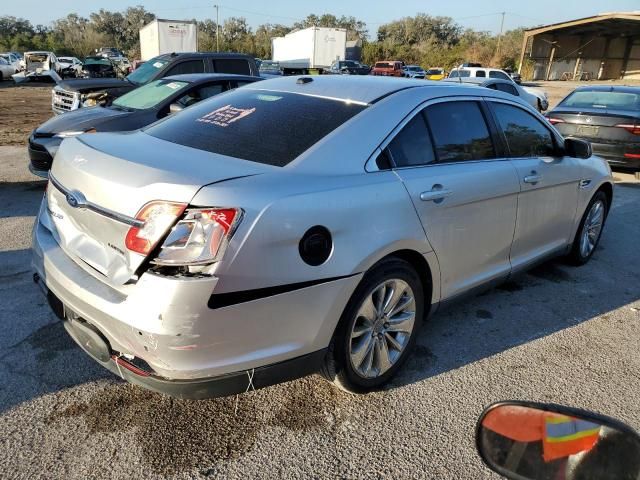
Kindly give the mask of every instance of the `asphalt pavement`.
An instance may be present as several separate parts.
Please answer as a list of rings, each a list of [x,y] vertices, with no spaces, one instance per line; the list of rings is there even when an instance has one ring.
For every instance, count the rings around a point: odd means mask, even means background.
[[[415,353],[398,379],[385,391],[359,396],[343,393],[316,376],[230,398],[195,401],[175,400],[125,383],[93,362],[70,340],[32,279],[30,268],[30,232],[45,185],[27,171],[25,147],[0,147],[0,450],[0,479],[238,478],[404,478],[477,479],[498,478],[484,467],[474,448],[474,426],[485,405],[502,399],[523,399],[568,404],[614,416],[640,430],[640,185],[629,175],[619,174],[614,203],[600,246],[590,263],[577,269],[558,262],[549,262],[506,284],[440,313],[422,328]]]

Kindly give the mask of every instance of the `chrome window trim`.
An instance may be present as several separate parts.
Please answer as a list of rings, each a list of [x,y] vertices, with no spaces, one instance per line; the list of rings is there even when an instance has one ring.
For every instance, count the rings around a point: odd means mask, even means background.
[[[103,216],[127,225],[139,228],[143,227],[145,222],[139,220],[113,211],[97,205],[85,199],[82,203],[73,208],[87,209]],[[73,192],[67,189],[59,183],[49,171],[49,179],[52,185],[66,197],[73,196]]]
[[[439,97],[430,99],[423,102],[414,108],[387,136],[370,156],[365,165],[365,171],[370,173],[385,170],[381,170],[377,167],[376,160],[378,155],[385,149],[402,129],[407,124],[418,114],[425,108],[435,104],[456,101],[471,101],[484,102],[488,97],[480,96],[460,95],[462,96]],[[481,162],[508,161],[509,158],[496,156],[498,157],[487,159],[441,162],[435,162],[430,164],[399,167],[393,167],[388,170],[400,170],[420,168],[431,167],[464,163],[465,164],[471,164]],[[507,104],[516,105],[518,104],[502,99],[497,99]],[[489,125],[486,126],[490,130]],[[488,98],[493,99],[493,96]]]

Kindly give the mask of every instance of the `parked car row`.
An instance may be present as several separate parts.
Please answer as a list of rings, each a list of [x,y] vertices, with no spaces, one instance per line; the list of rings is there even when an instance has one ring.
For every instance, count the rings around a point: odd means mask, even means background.
[[[390,381],[410,354],[422,321],[446,303],[524,269],[541,259],[563,254],[574,264],[586,263],[596,249],[613,196],[610,167],[582,140],[565,138],[518,93],[506,89],[515,83],[502,79],[461,79],[438,83],[360,75],[282,76],[262,80],[251,57],[227,54],[178,54],[152,59],[122,82],[126,91],[112,97],[109,104],[57,115],[34,131],[28,143],[33,168],[43,175],[50,166],[49,183],[33,232],[35,280],[42,285],[54,312],[62,319],[69,334],[95,361],[133,383],[178,397],[200,398],[244,392],[319,371],[341,388],[356,392],[375,390]],[[223,68],[247,71],[246,76],[219,73]],[[179,71],[197,67],[204,71],[198,74]]]

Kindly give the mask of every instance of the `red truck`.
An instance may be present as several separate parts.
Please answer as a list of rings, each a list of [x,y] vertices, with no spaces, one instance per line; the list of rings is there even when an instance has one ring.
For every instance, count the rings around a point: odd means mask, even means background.
[[[402,77],[402,69],[405,63],[401,61],[391,61],[384,61],[376,62],[372,70],[371,71],[371,75],[384,76],[393,76]]]

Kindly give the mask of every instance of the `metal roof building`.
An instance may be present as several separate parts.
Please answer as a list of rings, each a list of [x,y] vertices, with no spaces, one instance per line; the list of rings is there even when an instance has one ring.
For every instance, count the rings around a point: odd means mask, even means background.
[[[640,11],[634,12],[612,12],[575,20],[543,26],[525,30],[520,60],[520,74],[526,61],[529,58],[533,64],[533,80],[551,80],[568,79],[572,80],[607,79],[640,79]]]

